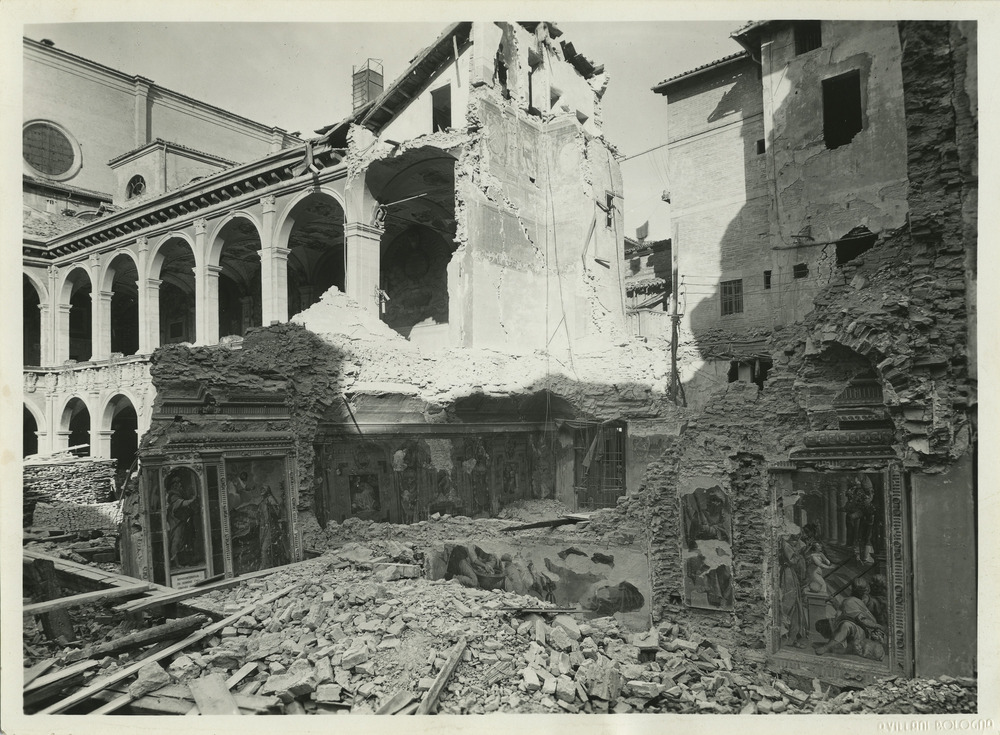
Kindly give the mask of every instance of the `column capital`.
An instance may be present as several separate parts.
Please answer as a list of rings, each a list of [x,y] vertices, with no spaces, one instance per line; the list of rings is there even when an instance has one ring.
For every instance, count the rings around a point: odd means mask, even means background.
[[[69,313],[72,308],[71,304],[65,303],[61,303],[57,305],[58,310],[64,313]]]
[[[205,265],[205,272],[208,277],[217,277],[223,268],[221,265]]]
[[[196,235],[204,235],[206,231],[207,227],[207,219],[203,218],[195,220],[193,224]]]
[[[103,290],[98,292],[99,297],[103,300],[110,301],[114,295],[114,291],[105,291]]]
[[[273,195],[268,195],[261,198],[260,201],[263,213],[273,213],[276,209],[276,197]]]
[[[47,273],[48,277],[51,281],[55,281],[58,277],[59,272],[59,268],[55,265],[51,265],[47,267]]]
[[[373,240],[379,242],[383,233],[382,229],[360,222],[351,222],[344,225],[345,236],[350,237],[360,237]]]
[[[97,253],[91,253],[88,257],[89,268],[94,269],[99,268],[100,264],[100,255]]]
[[[149,248],[149,242],[148,237],[144,236],[136,237],[136,246],[139,253],[144,253],[148,252]]]
[[[163,279],[145,278],[145,283],[147,287],[157,288],[163,283]]]

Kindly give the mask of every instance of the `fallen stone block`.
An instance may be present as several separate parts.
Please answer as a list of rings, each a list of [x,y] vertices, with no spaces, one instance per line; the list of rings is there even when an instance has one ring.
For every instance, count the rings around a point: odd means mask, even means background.
[[[333,681],[334,677],[332,664],[328,656],[323,656],[316,659],[314,673],[317,684],[327,684]]]
[[[553,627],[557,626],[563,629],[573,641],[577,641],[581,640],[582,636],[580,628],[578,624],[571,616],[564,614],[560,614],[555,616],[552,622]]]
[[[137,699],[149,693],[157,690],[171,683],[171,676],[156,662],[151,662],[139,668],[136,681],[129,686],[129,694],[133,699]]]
[[[286,703],[298,698],[312,693],[316,688],[316,682],[312,665],[305,659],[298,659],[291,665],[285,674],[272,674],[261,689],[261,694],[265,695],[272,693],[276,694],[282,702]]]
[[[641,697],[646,699],[650,699],[658,695],[661,690],[661,686],[653,682],[638,680],[627,681],[626,688],[627,693],[633,696]]]
[[[575,675],[575,680],[580,683],[590,698],[598,699],[613,703],[618,700],[622,689],[622,678],[620,672],[608,663],[593,661],[578,668]]]
[[[560,675],[556,680],[556,695],[557,699],[567,702],[573,702],[576,698],[576,687],[572,679],[564,675]]]
[[[521,674],[526,690],[530,693],[537,691],[541,688],[541,683],[538,676],[532,668],[528,667],[521,671]]]
[[[348,651],[344,654],[340,665],[344,668],[349,670],[369,660],[370,656],[367,648],[357,649],[358,648]]]
[[[326,704],[341,702],[343,689],[339,685],[330,683],[319,685],[311,697],[317,702]]]
[[[544,695],[555,695],[557,688],[557,682],[554,677],[546,678],[542,686],[541,690]]]
[[[555,649],[562,651],[569,651],[572,647],[574,642],[563,626],[554,626],[549,629],[547,637],[548,644]]]
[[[655,628],[645,632],[637,633],[632,637],[632,645],[642,650],[653,649],[659,649],[660,645],[659,633]]]

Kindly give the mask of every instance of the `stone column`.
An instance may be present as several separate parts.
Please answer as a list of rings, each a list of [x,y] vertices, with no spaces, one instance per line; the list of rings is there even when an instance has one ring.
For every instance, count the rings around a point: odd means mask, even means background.
[[[91,361],[108,360],[111,354],[111,303],[113,296],[113,291],[101,291],[96,293],[92,292],[92,352]]]
[[[140,318],[139,354],[150,354],[160,343],[159,289],[162,283],[161,279],[144,279],[139,285],[139,306]]]
[[[56,440],[53,445],[52,450],[54,452],[64,450],[69,447],[69,440],[71,432],[67,430],[60,430],[55,432]]]
[[[38,307],[40,314],[39,318],[40,330],[40,338],[39,357],[40,365],[51,365],[53,361],[51,353],[52,351],[52,311],[48,303],[39,303]]]
[[[209,247],[206,241],[207,220],[199,219],[194,223],[195,239],[195,305],[196,315],[195,342],[199,345],[210,345],[219,343],[218,275],[222,266],[208,265]]]
[[[69,325],[71,306],[70,304],[59,303],[56,308],[55,319],[55,335],[54,364],[59,365],[63,363],[69,359]]]
[[[346,293],[365,309],[375,314],[379,312],[378,290],[380,281],[380,243],[382,231],[377,228],[357,222],[345,224],[346,271],[345,278]]]
[[[41,324],[41,360],[43,365],[54,365],[66,359],[58,357],[60,344],[59,331],[60,324],[59,317],[57,281],[59,272],[55,266],[50,266],[47,270],[48,290],[48,301],[47,310],[42,311],[43,320]]]
[[[56,396],[53,392],[49,392],[46,396],[44,411],[45,412],[46,432],[44,445],[41,434],[39,437],[39,454],[55,452],[58,438],[59,420],[59,416]]]
[[[111,458],[111,438],[115,432],[111,429],[95,431],[92,424],[90,433],[92,438],[91,449],[91,456],[106,458]],[[93,440],[96,436],[96,441]]]
[[[288,321],[287,280],[287,264],[289,249],[276,242],[274,229],[276,206],[275,196],[266,196],[261,199],[262,213],[261,252],[262,325]]]

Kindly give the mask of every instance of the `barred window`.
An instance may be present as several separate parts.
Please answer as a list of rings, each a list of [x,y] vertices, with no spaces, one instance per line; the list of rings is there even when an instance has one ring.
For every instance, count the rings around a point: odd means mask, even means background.
[[[799,55],[818,48],[822,45],[821,25],[821,21],[799,21],[794,24],[795,54]]]
[[[146,189],[144,178],[140,175],[135,175],[128,182],[126,190],[126,198],[130,199],[144,194]]]
[[[741,279],[726,281],[720,283],[721,315],[724,316],[743,312],[743,288]]]
[[[809,274],[808,265],[804,263],[800,263],[793,266],[793,278],[798,279],[807,278]]]

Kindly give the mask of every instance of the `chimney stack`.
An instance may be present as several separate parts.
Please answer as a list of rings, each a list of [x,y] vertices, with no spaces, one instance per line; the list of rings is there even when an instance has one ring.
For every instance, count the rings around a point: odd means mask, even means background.
[[[377,98],[383,92],[383,66],[381,60],[369,58],[363,66],[352,68],[352,82],[353,104],[352,111],[355,111]]]

